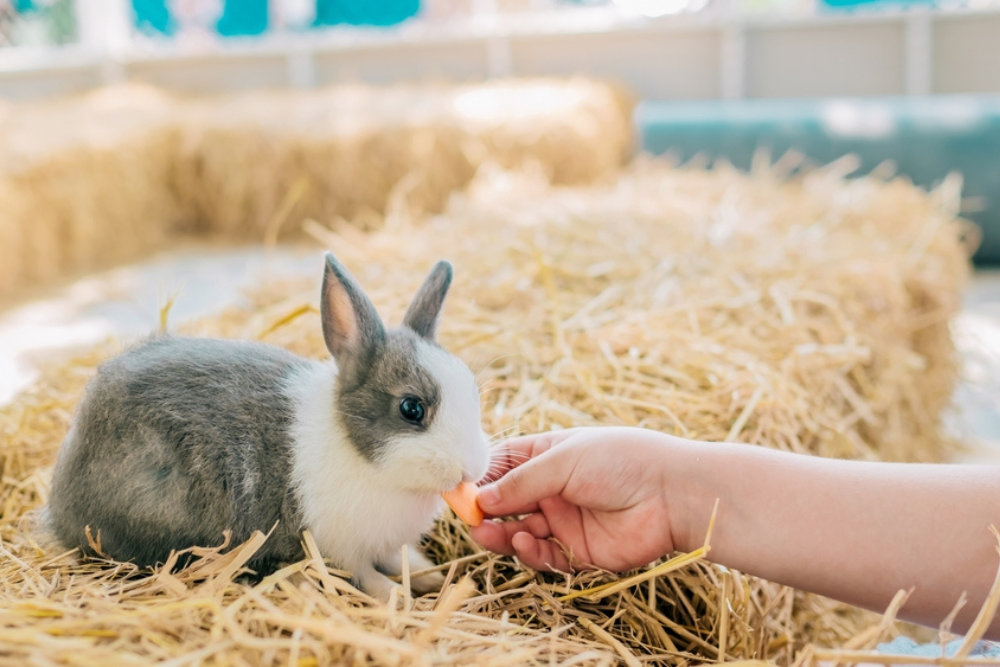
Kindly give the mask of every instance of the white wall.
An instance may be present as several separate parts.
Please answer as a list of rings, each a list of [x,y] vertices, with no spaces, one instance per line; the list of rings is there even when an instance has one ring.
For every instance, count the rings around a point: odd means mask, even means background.
[[[933,69],[933,90],[942,93],[991,93],[1000,92],[1000,16],[977,16],[970,17],[943,19],[935,23],[932,48],[935,54]]]
[[[795,29],[767,28],[748,31],[746,52],[747,96],[764,98],[791,97],[898,95],[905,93],[905,74],[904,55],[905,27],[900,23],[878,23],[870,25],[803,26]]]
[[[720,96],[720,32],[716,30],[695,29],[664,32],[627,31],[591,34],[547,36],[541,35],[519,37],[511,40],[513,73],[519,75],[568,75],[582,73],[624,81],[643,99],[672,99],[711,98]]]

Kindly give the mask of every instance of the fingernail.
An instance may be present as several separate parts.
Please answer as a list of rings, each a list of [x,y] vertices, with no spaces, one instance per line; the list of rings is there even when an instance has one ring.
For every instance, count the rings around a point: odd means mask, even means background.
[[[500,495],[495,483],[484,487],[480,488],[478,495],[478,504],[484,509],[495,506],[500,502]]]

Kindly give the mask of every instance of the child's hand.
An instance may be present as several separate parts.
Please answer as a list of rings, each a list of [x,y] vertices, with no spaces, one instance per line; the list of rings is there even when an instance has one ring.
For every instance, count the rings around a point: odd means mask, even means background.
[[[667,492],[662,463],[669,436],[638,429],[616,428],[582,428],[521,437],[504,444],[508,462],[500,472],[505,473],[496,483],[482,487],[479,503],[488,516],[528,515],[506,522],[488,521],[471,531],[474,538],[489,550],[517,556],[524,564],[536,569],[566,571],[597,568],[620,572],[650,563],[675,549],[668,513]]]
[[[968,628],[986,599],[997,570],[996,542],[988,527],[1000,524],[1000,467],[840,461],[737,444],[699,442],[635,428],[583,428],[523,437],[505,443],[509,462],[498,471],[506,475],[480,491],[480,506],[490,516],[527,515],[509,522],[485,522],[471,533],[487,549],[515,556],[531,568],[567,571],[592,566],[618,572],[647,564],[673,551],[689,551],[704,540],[716,501],[719,509],[711,540],[710,560],[735,570],[875,610],[884,610],[898,590],[912,590],[899,618],[936,627],[964,594],[969,600],[954,619],[956,630]],[[986,637],[1000,640],[1000,617],[994,617]]]

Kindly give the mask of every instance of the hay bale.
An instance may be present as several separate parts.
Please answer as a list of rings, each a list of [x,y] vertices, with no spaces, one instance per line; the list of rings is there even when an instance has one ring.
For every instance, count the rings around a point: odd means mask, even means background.
[[[189,203],[188,216],[195,229],[258,238],[270,228],[285,224],[295,228],[302,219],[326,220],[382,217],[395,196],[405,194],[414,214],[440,211],[450,193],[467,185],[479,165],[489,160],[512,168],[535,161],[555,184],[585,184],[616,174],[632,146],[631,101],[624,93],[608,85],[582,79],[565,80],[500,81],[468,86],[402,84],[380,89],[357,85],[341,85],[318,91],[257,92],[194,103],[181,124],[181,154],[176,172],[178,199]]]
[[[844,181],[833,168],[786,183],[764,168],[749,177],[722,168],[709,172],[640,161],[613,183],[593,188],[552,188],[545,179],[484,168],[465,195],[454,197],[442,216],[365,234],[348,222],[332,230],[313,224],[312,233],[353,268],[387,320],[399,322],[409,296],[434,260],[447,255],[456,265],[456,280],[442,324],[441,341],[471,364],[483,384],[484,428],[496,434],[598,423],[636,425],[712,440],[726,439],[835,456],[916,460],[939,460],[948,449],[938,420],[957,373],[946,320],[957,311],[968,264],[952,184],[928,196],[902,181]],[[323,565],[307,539],[308,557],[252,588],[230,580],[254,542],[223,555],[210,551],[191,569],[140,577],[123,565],[77,564],[35,542],[23,519],[46,499],[48,472],[85,379],[110,349],[101,348],[71,364],[54,364],[38,387],[0,411],[0,483],[5,501],[0,519],[3,636],[12,661],[178,660],[213,664],[621,664],[684,664],[733,660],[809,661],[813,645],[866,649],[884,633],[868,627],[871,615],[698,561],[651,578],[641,572],[603,595],[563,596],[615,578],[598,573],[568,577],[536,574],[511,559],[482,553],[456,519],[445,518],[427,543],[451,581],[442,595],[412,600],[404,591],[388,608],[374,604]],[[315,308],[318,280],[263,285],[251,305],[178,328],[187,332],[266,340],[308,355],[325,355]]]
[[[340,86],[318,91],[270,92],[183,99],[141,86],[114,88],[67,100],[10,107],[0,115],[0,233],[5,242],[0,250],[0,296],[13,294],[64,276],[134,258],[179,233],[211,234],[229,239],[274,240],[281,229],[296,229],[305,218],[329,221],[342,217],[377,222],[393,200],[405,196],[411,215],[440,210],[450,193],[468,183],[478,165],[490,159],[512,167],[533,160],[557,183],[585,183],[616,173],[631,146],[631,100],[612,86],[580,79],[561,81],[513,81],[464,86],[435,85],[386,87]]]
[[[0,276],[0,295],[12,295],[55,279],[130,259],[155,247],[177,223],[178,209],[167,186],[173,161],[170,125],[175,102],[160,92],[145,87],[131,86],[86,94],[71,100],[13,106],[0,126],[0,232],[6,266]]]

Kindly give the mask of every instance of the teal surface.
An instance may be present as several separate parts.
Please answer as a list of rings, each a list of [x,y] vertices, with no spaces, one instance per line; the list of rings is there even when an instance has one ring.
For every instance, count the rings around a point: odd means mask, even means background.
[[[416,15],[420,7],[420,0],[317,0],[315,25],[320,26],[345,25],[368,26],[391,26],[402,22]]]
[[[395,25],[415,16],[420,10],[420,0],[316,0],[314,27],[348,25],[386,27]],[[265,34],[270,27],[269,20],[268,0],[225,0],[223,13],[215,28],[221,36],[253,36]],[[135,22],[140,31],[172,36],[178,28],[170,12],[168,0],[132,0]],[[34,0],[17,0],[19,8],[32,9]]]
[[[643,149],[656,155],[670,151],[687,160],[699,153],[713,159],[726,158],[739,168],[748,169],[755,151],[767,148],[775,158],[793,148],[817,163],[826,163],[850,153],[862,159],[861,175],[888,159],[895,163],[898,171],[920,186],[933,187],[952,171],[960,172],[964,180],[963,196],[975,201],[979,210],[963,214],[982,228],[984,238],[975,258],[978,263],[1000,263],[1000,96],[942,96],[938,97],[819,100],[755,100],[687,102],[642,102],[635,112]]]
[[[158,33],[166,35],[172,34],[174,30],[174,25],[166,4],[166,0],[132,0],[136,28],[145,33]]]
[[[937,0],[822,0],[822,5],[829,8],[850,10],[859,9],[875,9],[905,7],[932,7],[937,4]]]
[[[223,13],[218,22],[216,28],[219,34],[223,36],[248,36],[264,34],[268,27],[268,0],[229,0],[225,3]]]

